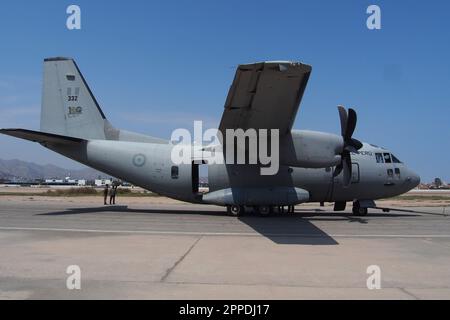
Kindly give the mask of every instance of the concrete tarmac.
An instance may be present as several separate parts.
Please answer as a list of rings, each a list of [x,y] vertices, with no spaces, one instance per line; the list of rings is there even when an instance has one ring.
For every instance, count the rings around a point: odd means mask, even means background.
[[[295,214],[286,214],[263,218],[251,214],[238,218],[227,216],[223,208],[188,204],[133,204],[133,198],[125,199],[130,205],[102,206],[75,200],[71,202],[9,199],[0,197],[0,299],[263,299],[450,299],[450,217],[444,215],[450,209],[441,207],[408,207],[405,211],[385,213],[373,209],[366,217],[354,217],[349,212],[339,213],[332,212],[329,207],[297,206]],[[66,288],[67,268],[71,265],[78,265],[81,271],[81,290],[70,290]],[[367,267],[377,265],[381,272],[381,289],[368,290],[367,285]]]

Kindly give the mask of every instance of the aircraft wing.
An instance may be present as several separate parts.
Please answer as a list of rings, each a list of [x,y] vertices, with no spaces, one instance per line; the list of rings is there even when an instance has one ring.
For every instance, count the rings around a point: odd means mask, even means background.
[[[279,129],[280,137],[290,132],[312,69],[311,66],[297,62],[280,61],[239,65],[227,97],[224,110],[219,129],[225,137],[225,129],[234,129],[241,128],[245,130],[250,128],[259,129]]]

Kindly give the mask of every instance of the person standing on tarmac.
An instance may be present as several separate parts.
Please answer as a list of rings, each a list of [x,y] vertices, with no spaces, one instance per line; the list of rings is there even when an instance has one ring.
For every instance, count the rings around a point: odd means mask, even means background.
[[[103,192],[104,198],[104,205],[108,205],[107,204],[108,190],[109,186],[110,185],[106,184]]]
[[[110,199],[109,203],[115,205],[115,200],[117,189],[117,185],[113,185],[111,188],[110,193]]]

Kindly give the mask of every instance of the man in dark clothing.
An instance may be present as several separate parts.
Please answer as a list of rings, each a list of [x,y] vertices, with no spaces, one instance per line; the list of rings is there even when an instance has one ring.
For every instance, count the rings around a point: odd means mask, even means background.
[[[111,188],[110,193],[110,204],[115,204],[115,200],[117,189],[117,185],[113,185]]]
[[[104,205],[108,205],[107,204],[108,190],[109,186],[110,185],[106,184],[103,192],[104,194]]]

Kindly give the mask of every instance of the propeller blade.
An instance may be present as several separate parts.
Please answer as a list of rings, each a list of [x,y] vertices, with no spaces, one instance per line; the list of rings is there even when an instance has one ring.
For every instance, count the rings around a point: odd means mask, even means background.
[[[342,171],[343,175],[343,186],[347,187],[351,184],[352,176],[352,170],[351,153],[358,153],[358,150],[362,148],[363,144],[359,140],[352,138],[357,122],[357,115],[354,109],[349,108],[348,112],[344,107],[339,105],[338,109],[341,125],[341,132],[344,143],[343,150],[341,156],[341,161],[335,168],[333,173],[333,177],[338,176]]]
[[[352,145],[349,144],[345,146],[344,149],[346,151],[354,153],[359,153],[357,149]]]
[[[336,166],[334,171],[333,173],[333,177],[335,177],[339,175],[342,171],[343,169],[342,162],[340,163]]]
[[[353,146],[356,150],[362,149],[363,145],[359,140],[352,138],[350,142],[349,141],[349,145]]]
[[[341,134],[344,138],[344,136],[346,132],[347,125],[347,121],[348,117],[346,109],[343,106],[339,105],[338,108],[339,115],[340,119],[341,127]]]
[[[344,139],[345,141],[350,140],[353,134],[356,127],[357,119],[357,115],[355,111],[351,108],[348,111],[347,125],[346,128],[344,136]]]
[[[363,147],[363,144],[358,140],[352,138],[345,144],[344,149],[345,150],[358,154],[359,152],[357,151]]]
[[[342,161],[343,167],[343,183],[344,187],[348,187],[350,185],[352,176],[352,166],[350,153],[348,151],[344,151],[343,156],[343,163]]]

